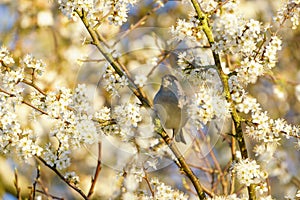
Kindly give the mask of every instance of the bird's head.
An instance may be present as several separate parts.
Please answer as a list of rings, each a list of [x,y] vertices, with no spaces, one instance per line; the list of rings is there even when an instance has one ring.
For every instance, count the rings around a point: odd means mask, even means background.
[[[177,91],[179,87],[179,82],[175,76],[171,75],[165,75],[164,77],[163,75],[161,86],[164,89],[168,89],[172,91]]]

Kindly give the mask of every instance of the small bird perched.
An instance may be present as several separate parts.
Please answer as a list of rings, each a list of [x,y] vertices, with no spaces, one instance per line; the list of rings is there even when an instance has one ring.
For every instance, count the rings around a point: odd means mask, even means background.
[[[185,97],[182,89],[179,82],[175,76],[171,75],[165,75],[162,79],[161,86],[154,98],[154,109],[157,113],[159,117],[164,128],[173,130],[173,138],[178,142],[182,142],[186,145],[186,141],[183,135],[182,128],[187,122],[187,116],[185,103]]]

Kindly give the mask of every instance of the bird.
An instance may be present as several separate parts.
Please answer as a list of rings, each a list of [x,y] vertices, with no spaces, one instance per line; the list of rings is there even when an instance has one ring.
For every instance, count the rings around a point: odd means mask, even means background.
[[[157,114],[161,121],[162,125],[165,129],[172,129],[173,133],[172,140],[175,134],[175,141],[185,143],[186,145],[186,141],[184,137],[182,129],[187,121],[187,114],[186,103],[184,93],[178,80],[175,76],[168,74],[162,77],[161,85],[159,90],[156,94],[153,101],[154,106],[154,110]]]

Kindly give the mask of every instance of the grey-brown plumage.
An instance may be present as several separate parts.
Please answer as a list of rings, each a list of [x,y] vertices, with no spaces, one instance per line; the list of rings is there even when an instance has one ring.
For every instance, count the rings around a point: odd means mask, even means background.
[[[184,126],[187,120],[186,108],[185,103],[185,98],[181,87],[176,77],[172,75],[165,75],[162,79],[161,86],[154,98],[154,108],[158,115],[164,128],[173,130],[173,136],[177,142],[182,142],[186,144],[186,141],[183,135],[182,127]]]

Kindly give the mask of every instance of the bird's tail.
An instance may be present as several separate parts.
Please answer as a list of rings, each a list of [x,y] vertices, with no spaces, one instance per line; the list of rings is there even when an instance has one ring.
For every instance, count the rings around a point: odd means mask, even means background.
[[[176,128],[175,130],[173,130],[175,133],[175,141],[177,142],[181,142],[185,144],[186,144],[186,141],[184,137],[182,129],[181,128],[178,132],[178,129],[176,132]]]

